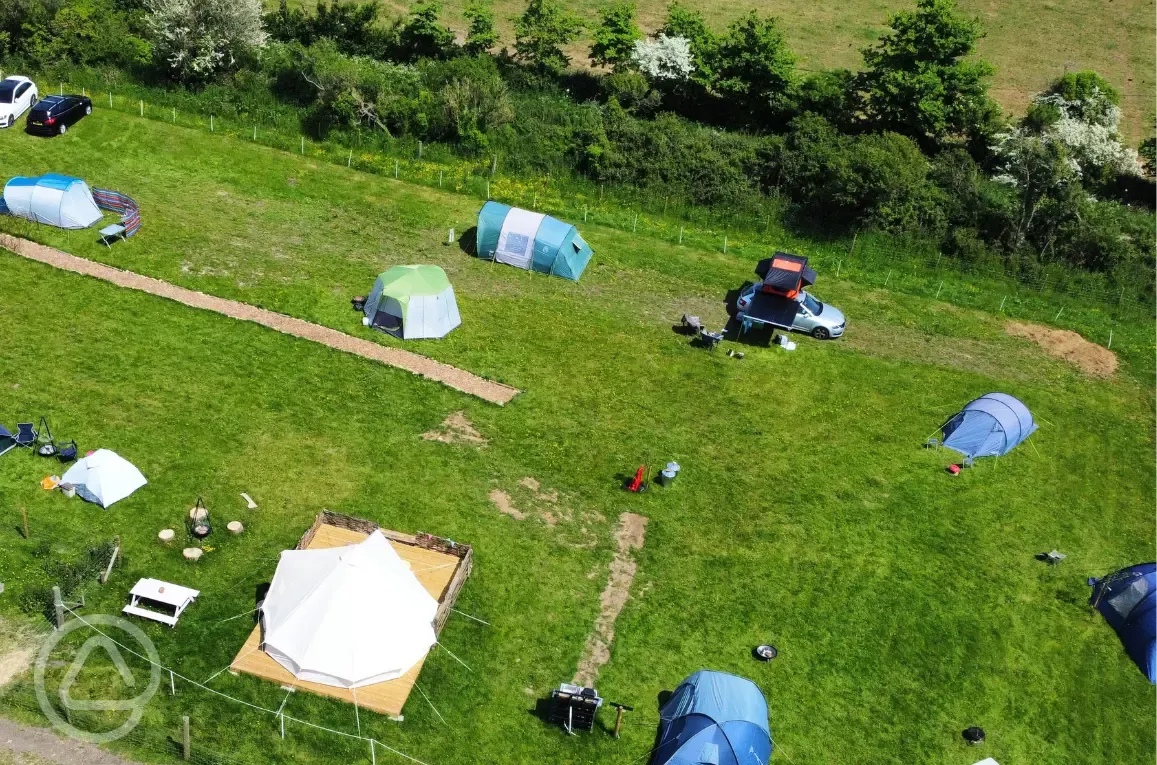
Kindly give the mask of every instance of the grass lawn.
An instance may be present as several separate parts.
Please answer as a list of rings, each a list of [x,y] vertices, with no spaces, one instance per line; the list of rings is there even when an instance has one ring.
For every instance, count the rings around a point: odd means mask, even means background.
[[[1061,3],[1054,0],[959,0],[963,12],[980,18],[988,35],[978,44],[978,53],[998,67],[992,94],[1009,113],[1021,114],[1031,97],[1069,69],[1094,69],[1108,79],[1123,93],[1124,129],[1133,144],[1153,130],[1156,55],[1153,42],[1157,30],[1155,0],[1118,0],[1106,3],[1095,0],[1075,0]],[[734,18],[752,9],[778,17],[792,49],[800,58],[800,68],[811,70],[835,67],[857,68],[863,64],[859,51],[884,33],[889,15],[914,4],[903,0],[870,0],[803,2],[788,0],[740,0],[721,7],[706,0],[681,0],[685,6],[702,12],[710,24],[721,31]],[[503,45],[514,46],[513,18],[523,13],[526,0],[494,0]],[[661,26],[666,16],[667,0],[638,0],[640,24],[649,31]],[[599,0],[580,0],[567,4],[588,23],[587,38],[598,19]],[[446,0],[445,22],[457,31],[469,26],[462,15],[467,0]],[[568,50],[576,66],[588,66],[589,39],[581,41]],[[408,4],[392,0],[382,5],[390,18],[407,13]],[[313,10],[314,0],[297,0],[297,4]]]
[[[444,340],[405,345],[526,391],[503,409],[389,368],[265,330],[0,253],[2,423],[47,414],[58,435],[120,452],[140,467],[151,483],[107,511],[37,487],[50,464],[22,451],[1,457],[0,616],[17,617],[20,593],[52,582],[52,566],[115,534],[125,542],[125,561],[105,587],[88,587],[86,613],[116,613],[138,576],[168,579],[203,591],[175,630],[143,624],[166,664],[202,681],[228,664],[252,627],[248,618],[221,621],[253,608],[254,593],[322,507],[473,543],[477,564],[457,607],[493,626],[452,616],[441,639],[472,671],[435,649],[418,682],[448,725],[415,693],[400,724],[365,712],[361,731],[432,765],[483,762],[642,763],[654,739],[657,694],[704,666],[750,676],[766,693],[778,758],[795,763],[971,763],[989,754],[1001,762],[1142,763],[1154,760],[1154,694],[1103,620],[1088,609],[1086,578],[1155,556],[1153,384],[1126,365],[1113,381],[1094,381],[1004,331],[996,318],[934,301],[868,290],[821,273],[818,292],[850,315],[849,336],[827,344],[800,337],[797,352],[746,344],[743,362],[693,348],[670,327],[684,310],[720,324],[725,293],[748,278],[752,263],[591,226],[582,231],[597,253],[579,284],[475,260],[443,243],[447,228],[471,226],[477,202],[215,136],[99,110],[61,140],[0,133],[0,164],[8,175],[64,171],[135,197],[145,225],[130,242],[105,249],[87,231],[67,233],[6,220],[0,227],[93,259],[392,343],[362,328],[347,298],[368,292],[375,274],[394,263],[441,264],[455,286],[464,324]],[[282,741],[272,718],[180,685],[176,698],[158,692],[136,737],[114,745],[145,761],[171,758],[150,744],[176,732],[181,714],[193,717],[196,748],[231,762],[369,761],[369,752],[339,737],[291,727]],[[570,739],[531,715],[537,699],[571,676],[599,608],[618,513],[630,510],[650,518],[634,584],[597,687],[605,698],[635,705],[619,742],[602,733]],[[991,389],[1021,396],[1042,424],[1028,445],[951,480],[942,471],[951,456],[918,446],[954,408]],[[155,541],[159,528],[175,528],[200,494],[219,525],[239,517],[249,529],[241,538],[215,532],[207,558],[193,567]],[[487,498],[498,487],[524,510],[539,502],[518,480],[530,475],[573,516],[553,527],[500,514]],[[675,458],[685,469],[675,486],[639,496],[623,494],[614,480],[649,454],[653,464]],[[460,409],[491,442],[484,450],[423,441],[419,435]],[[350,707],[299,693],[285,707],[293,716],[353,732]],[[273,709],[286,694],[273,685],[225,673],[211,687]],[[965,748],[959,731],[977,723],[989,732],[984,750]],[[771,665],[753,663],[750,647],[770,640],[781,652]],[[1045,567],[1032,556],[1055,547],[1070,555],[1060,567]],[[81,675],[82,689],[111,683],[99,670]],[[0,699],[6,713],[35,722],[26,706]],[[19,534],[21,505],[29,510],[32,538]],[[261,509],[245,511],[241,491],[251,494]]]

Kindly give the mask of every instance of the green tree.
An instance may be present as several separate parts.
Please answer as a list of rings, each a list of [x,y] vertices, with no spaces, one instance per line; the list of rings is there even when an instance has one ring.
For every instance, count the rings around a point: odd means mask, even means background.
[[[1157,174],[1157,138],[1150,136],[1142,141],[1139,147],[1138,152],[1142,162],[1145,175],[1153,179]]]
[[[487,3],[480,0],[471,0],[464,9],[464,16],[469,22],[465,45],[466,52],[472,55],[480,55],[488,52],[497,46],[499,42],[499,38],[495,25],[495,17],[492,7]]]
[[[533,66],[541,73],[559,75],[565,70],[570,60],[560,47],[577,39],[583,28],[583,22],[568,10],[559,0],[531,0],[522,16],[515,20],[515,58]]]
[[[913,137],[926,148],[934,148],[952,136],[969,136],[990,124],[993,111],[986,93],[988,79],[995,71],[988,62],[971,58],[975,44],[983,35],[979,21],[963,17],[957,10],[954,0],[917,0],[917,10],[897,13],[889,21],[890,31],[875,45],[862,50],[866,66],[860,80],[869,122],[876,130],[892,130]]]
[[[594,32],[593,43],[590,49],[590,59],[593,65],[610,67],[617,71],[629,66],[635,41],[642,39],[643,35],[636,22],[636,9],[634,3],[627,0],[619,0],[604,7],[601,11],[600,21]]]
[[[731,99],[758,119],[767,117],[780,111],[788,102],[794,73],[795,57],[788,48],[785,39],[774,18],[760,18],[754,10],[731,24],[718,49],[715,89],[722,95]]]
[[[398,31],[397,45],[399,57],[405,60],[414,61],[420,59],[444,59],[456,54],[454,32],[438,23],[441,12],[441,4],[435,0],[426,0],[414,3],[411,7],[410,15]]]
[[[676,2],[669,5],[667,19],[659,32],[669,37],[679,37],[687,40],[693,57],[694,69],[691,74],[691,80],[706,88],[711,88],[715,80],[715,61],[720,42],[718,36],[708,28],[703,17],[699,12],[691,10]]]

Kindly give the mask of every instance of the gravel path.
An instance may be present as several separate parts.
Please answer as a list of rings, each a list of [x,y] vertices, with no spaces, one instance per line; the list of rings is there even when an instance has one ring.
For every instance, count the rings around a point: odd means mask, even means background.
[[[5,234],[0,234],[0,245],[20,256],[66,270],[94,277],[114,284],[171,299],[186,305],[216,312],[240,320],[251,321],[281,332],[323,344],[335,349],[365,357],[442,383],[450,387],[502,406],[519,393],[518,389],[485,379],[466,371],[411,352],[353,337],[332,329],[239,302],[212,296],[177,286],[161,280],[118,269],[74,256],[52,248]]]
[[[108,752],[95,745],[81,742],[60,736],[51,729],[24,726],[8,720],[0,719],[0,752],[8,752],[24,755],[33,755],[40,761],[62,765],[136,765],[131,762]]]

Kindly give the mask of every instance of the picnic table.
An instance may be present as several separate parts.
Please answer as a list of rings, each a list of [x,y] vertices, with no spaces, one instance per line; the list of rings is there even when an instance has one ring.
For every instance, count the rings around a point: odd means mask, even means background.
[[[201,594],[197,590],[151,578],[141,578],[130,591],[131,601],[121,612],[167,624],[171,627],[175,627],[181,614]],[[172,609],[172,615],[159,610],[154,610],[157,605]],[[142,600],[155,608],[141,608]]]

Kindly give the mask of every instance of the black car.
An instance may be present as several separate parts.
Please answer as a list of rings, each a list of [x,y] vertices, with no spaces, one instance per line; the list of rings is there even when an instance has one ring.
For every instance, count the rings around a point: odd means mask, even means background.
[[[44,135],[64,135],[69,127],[92,112],[92,103],[88,97],[80,95],[53,95],[42,98],[30,111],[26,121],[26,129],[28,133]]]

